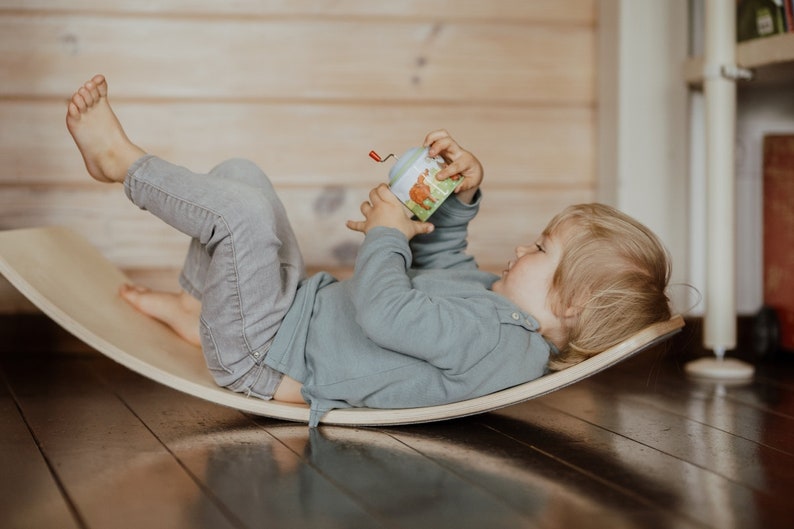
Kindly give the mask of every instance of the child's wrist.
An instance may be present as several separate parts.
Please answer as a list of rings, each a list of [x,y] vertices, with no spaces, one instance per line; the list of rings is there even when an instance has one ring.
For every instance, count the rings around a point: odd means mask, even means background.
[[[459,201],[465,204],[472,204],[479,188],[479,186],[473,188],[467,189],[456,194]]]

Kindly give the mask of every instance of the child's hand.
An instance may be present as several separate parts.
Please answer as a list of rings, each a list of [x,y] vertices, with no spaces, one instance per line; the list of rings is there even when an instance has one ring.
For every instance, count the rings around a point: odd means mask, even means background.
[[[436,179],[441,180],[449,178],[463,178],[463,182],[455,189],[459,199],[465,203],[471,203],[477,190],[482,182],[484,174],[483,167],[479,161],[472,153],[461,148],[445,129],[429,132],[422,145],[429,147],[429,157],[441,155],[447,163],[446,167],[437,173]]]
[[[371,229],[377,226],[391,227],[400,230],[409,241],[416,235],[430,233],[435,228],[431,223],[412,220],[407,216],[407,210],[402,203],[393,193],[386,184],[381,184],[371,190],[369,194],[369,200],[362,203],[360,209],[366,220],[361,221],[348,220],[346,224],[349,229],[361,232],[366,234]]]

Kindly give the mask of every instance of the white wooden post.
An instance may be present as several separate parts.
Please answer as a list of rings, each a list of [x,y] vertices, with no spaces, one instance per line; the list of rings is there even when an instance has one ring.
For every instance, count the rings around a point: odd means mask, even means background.
[[[725,351],[736,348],[736,219],[735,178],[736,66],[736,5],[734,0],[705,0],[704,73],[703,87],[705,104],[706,182],[706,271],[704,330],[704,346],[714,352],[715,358],[700,359],[686,365],[687,372],[700,376],[724,378],[747,378],[753,375],[753,367],[733,359],[724,359]]]

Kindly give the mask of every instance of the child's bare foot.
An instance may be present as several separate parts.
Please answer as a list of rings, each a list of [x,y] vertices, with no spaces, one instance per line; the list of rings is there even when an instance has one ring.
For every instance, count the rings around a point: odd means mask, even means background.
[[[130,285],[123,285],[119,292],[122,298],[139,311],[167,325],[181,337],[190,343],[196,345],[200,345],[199,322],[201,303],[186,292],[174,293],[153,291],[143,287]]]
[[[96,75],[74,93],[69,103],[66,119],[67,127],[74,139],[82,155],[89,174],[98,181],[107,182],[123,182],[130,164],[146,153],[128,139],[121,125],[110,106],[107,97],[108,85],[103,75]]]

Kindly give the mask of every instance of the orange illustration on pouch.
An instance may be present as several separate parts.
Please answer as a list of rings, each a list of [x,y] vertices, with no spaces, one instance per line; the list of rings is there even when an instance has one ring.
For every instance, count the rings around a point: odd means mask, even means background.
[[[419,176],[415,184],[410,188],[409,193],[410,199],[425,210],[430,210],[432,206],[424,203],[427,199],[434,203],[437,201],[432,195],[431,187],[427,184],[425,178],[429,175],[429,170],[425,169]]]

